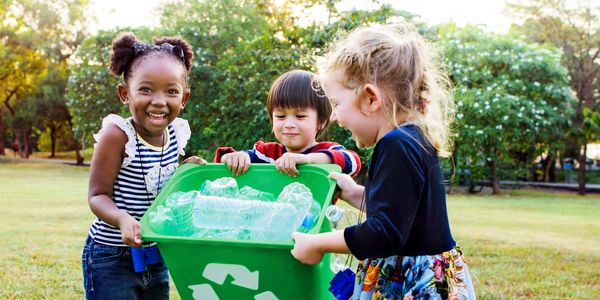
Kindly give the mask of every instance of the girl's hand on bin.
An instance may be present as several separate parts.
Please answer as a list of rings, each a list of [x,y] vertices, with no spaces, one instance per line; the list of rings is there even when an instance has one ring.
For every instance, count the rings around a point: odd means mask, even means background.
[[[239,152],[234,152],[225,154],[221,158],[221,162],[225,163],[227,167],[231,170],[233,175],[238,176],[242,174],[246,173],[251,164],[250,155],[245,152],[241,151]]]
[[[294,247],[291,251],[291,253],[296,259],[305,264],[315,264],[319,263],[323,259],[324,253],[320,251],[316,239],[313,235],[297,232],[293,232],[292,237],[295,241]]]
[[[128,214],[125,213],[123,217],[121,217],[119,224],[119,229],[120,229],[123,242],[127,245],[137,247],[141,247],[143,242],[141,235],[141,226],[139,222],[134,218]]]
[[[354,181],[350,175],[337,172],[331,172],[327,177],[335,180],[341,192],[339,196],[342,199],[346,200],[350,200],[356,197],[361,197],[362,195],[363,189]]]
[[[306,155],[303,154],[291,153],[288,152],[283,154],[280,158],[275,161],[275,165],[278,171],[286,174],[292,177],[296,177],[299,175],[299,171],[297,170],[296,165],[306,163],[305,159]]]
[[[188,163],[198,164],[203,165],[207,163],[207,161],[202,158],[201,158],[197,156],[191,156],[187,158],[179,165],[182,165]]]

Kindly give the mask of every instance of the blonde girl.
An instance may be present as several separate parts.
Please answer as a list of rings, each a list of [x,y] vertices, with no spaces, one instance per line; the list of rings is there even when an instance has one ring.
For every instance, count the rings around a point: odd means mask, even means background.
[[[321,261],[325,252],[350,253],[361,260],[357,270],[352,299],[475,299],[468,270],[461,252],[451,234],[447,212],[444,186],[438,156],[448,156],[451,152],[451,129],[453,106],[449,81],[437,67],[431,48],[412,27],[404,25],[360,28],[338,43],[328,55],[320,71],[322,86],[333,108],[331,119],[351,131],[354,139],[359,147],[374,147],[365,186],[357,185],[348,175],[337,173],[330,174],[342,191],[341,198],[356,208],[366,211],[366,222],[337,231],[315,235],[294,233],[295,246],[291,254],[303,263],[314,264]]]

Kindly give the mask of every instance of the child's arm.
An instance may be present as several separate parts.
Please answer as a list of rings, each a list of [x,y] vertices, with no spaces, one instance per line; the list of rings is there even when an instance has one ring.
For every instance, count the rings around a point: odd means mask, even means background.
[[[361,205],[363,198],[365,189],[364,186],[356,184],[352,178],[348,174],[344,174],[336,172],[331,172],[328,177],[329,178],[336,180],[337,184],[341,191],[340,198],[352,206],[358,209],[361,209]]]
[[[113,185],[116,178],[122,162],[123,150],[128,140],[127,135],[115,125],[110,125],[103,129],[103,133],[96,146],[91,165],[89,182],[88,201],[90,208],[94,214],[107,223],[120,229],[123,241],[125,244],[138,247],[142,245],[141,232],[141,227],[139,222],[127,213],[117,207],[111,197],[113,190]]]
[[[301,262],[307,264],[316,264],[321,262],[324,254],[330,252],[351,254],[350,250],[347,245],[344,238],[344,230],[336,230],[338,231],[316,234],[307,234],[296,232],[292,233],[292,237],[295,241],[294,248],[290,251],[294,257]]]
[[[341,168],[343,173],[348,174],[353,177],[360,172],[361,166],[361,162],[360,158],[357,153],[351,150],[347,150],[344,146],[334,142],[320,142],[317,146],[317,153],[322,153],[327,155],[330,159],[329,163],[338,164]]]

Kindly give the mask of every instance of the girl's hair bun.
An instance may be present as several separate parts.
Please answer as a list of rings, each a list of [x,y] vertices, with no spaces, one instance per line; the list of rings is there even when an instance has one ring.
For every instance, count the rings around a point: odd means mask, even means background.
[[[172,45],[181,49],[183,54],[183,62],[186,69],[189,74],[192,67],[192,62],[194,54],[191,45],[186,41],[181,38],[177,37],[163,37],[161,38],[153,38],[153,43],[158,46],[162,45],[163,43],[167,43]]]
[[[110,65],[109,69],[111,73],[117,76],[121,76],[131,65],[135,57],[134,43],[138,41],[134,34],[130,32],[125,32],[120,34],[113,40],[112,45],[112,49],[110,57]]]

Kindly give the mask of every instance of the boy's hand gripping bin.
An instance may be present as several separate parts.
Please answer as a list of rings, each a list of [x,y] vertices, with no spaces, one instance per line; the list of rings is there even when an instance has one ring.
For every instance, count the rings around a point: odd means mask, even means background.
[[[293,241],[256,241],[213,239],[181,236],[162,235],[154,232],[150,226],[148,215],[164,202],[171,193],[178,191],[186,192],[199,189],[205,180],[214,180],[222,177],[235,177],[240,187],[245,185],[277,195],[287,185],[293,182],[299,182],[307,186],[313,194],[314,199],[321,204],[321,212],[309,233],[313,234],[332,230],[325,218],[325,209],[331,202],[336,184],[333,180],[326,178],[331,171],[340,172],[338,165],[299,165],[300,175],[295,178],[279,173],[272,164],[253,164],[246,174],[233,176],[224,164],[211,164],[203,165],[185,164],[179,168],[163,189],[141,220],[143,241],[156,241],[179,293],[182,299],[223,299],[252,299],[263,300],[282,299],[336,299],[328,290],[330,281],[334,274],[330,268],[330,254],[325,255],[321,263],[316,265],[305,265],[296,260],[290,252],[293,247]]]

